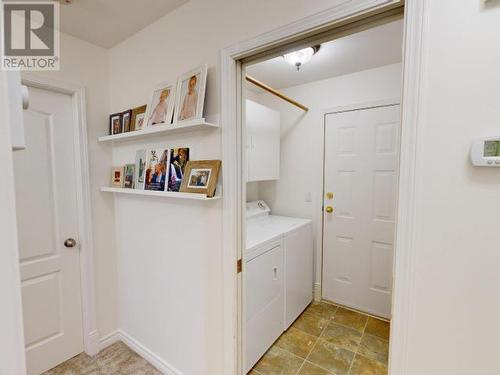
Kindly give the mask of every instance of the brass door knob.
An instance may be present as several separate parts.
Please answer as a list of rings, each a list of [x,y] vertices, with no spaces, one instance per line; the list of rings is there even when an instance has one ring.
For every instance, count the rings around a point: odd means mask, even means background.
[[[333,213],[334,210],[332,206],[326,206],[325,209],[326,212],[329,213]]]
[[[76,246],[77,243],[75,239],[71,238],[69,238],[64,241],[64,246],[68,248],[72,248]]]

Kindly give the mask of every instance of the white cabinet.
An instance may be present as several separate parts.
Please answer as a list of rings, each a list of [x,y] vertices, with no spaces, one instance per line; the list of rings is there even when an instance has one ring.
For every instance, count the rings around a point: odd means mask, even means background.
[[[279,179],[280,167],[280,113],[267,107],[250,100],[246,100],[246,113],[247,165],[247,182],[258,181],[275,180]]]

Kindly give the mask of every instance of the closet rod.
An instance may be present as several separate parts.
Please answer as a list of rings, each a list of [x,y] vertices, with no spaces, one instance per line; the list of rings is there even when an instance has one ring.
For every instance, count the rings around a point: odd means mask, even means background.
[[[277,90],[250,76],[246,74],[246,80],[267,91],[274,95],[278,96],[280,98],[305,111],[309,111],[309,108],[298,102],[285,95]]]

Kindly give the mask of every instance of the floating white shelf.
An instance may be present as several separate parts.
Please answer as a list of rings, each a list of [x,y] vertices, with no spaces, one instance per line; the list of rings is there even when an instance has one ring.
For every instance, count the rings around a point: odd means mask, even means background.
[[[221,198],[221,196],[216,194],[214,197],[210,198],[203,194],[190,193],[176,192],[169,192],[144,190],[124,188],[106,187],[101,187],[101,192],[118,193],[148,196],[152,196],[169,198],[182,199],[186,199],[206,201],[210,201],[217,200]]]
[[[151,136],[158,134],[172,134],[192,131],[199,130],[219,128],[219,125],[207,122],[202,118],[184,122],[178,125],[173,124],[161,125],[154,125],[140,130],[112,135],[102,136],[97,139],[101,142],[108,142],[112,141],[116,142],[123,141],[134,140]]]

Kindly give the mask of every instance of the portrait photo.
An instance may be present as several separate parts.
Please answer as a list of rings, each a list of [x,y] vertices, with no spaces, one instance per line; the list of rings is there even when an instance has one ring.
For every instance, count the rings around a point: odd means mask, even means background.
[[[166,175],[169,156],[169,149],[152,149],[147,152],[145,175],[144,179],[145,181],[144,185],[146,190],[165,191],[165,188],[167,179]]]
[[[180,188],[182,181],[184,177],[184,173],[186,165],[189,160],[189,148],[175,148],[171,150],[169,168],[168,191],[173,191],[178,192]]]
[[[132,111],[130,110],[126,110],[128,111],[124,111],[121,115],[121,124],[122,132],[129,132],[131,129],[131,115]]]
[[[121,113],[116,113],[111,115],[110,116],[109,134],[112,135],[119,134],[123,132],[122,124],[121,119]]]
[[[204,189],[207,188],[209,181],[210,181],[211,171],[210,169],[191,169],[190,173],[187,186],[190,188],[200,189]]]
[[[175,104],[176,111],[174,124],[203,117],[203,110],[206,84],[207,66],[203,66],[193,70],[181,76],[178,81],[177,86],[177,92]]]
[[[145,114],[147,107],[146,105],[142,105],[144,106],[137,107],[133,109],[132,110],[131,120],[130,131],[134,131],[143,129],[144,125]]]
[[[221,165],[221,160],[201,160],[199,161],[188,161],[185,168],[184,177],[181,184],[180,191],[183,192],[204,194],[208,197],[214,197]]]
[[[111,170],[111,186],[120,188],[123,187],[124,177],[124,167],[113,167]]]
[[[173,84],[163,85],[156,89],[153,94],[146,116],[147,120],[147,126],[150,126],[162,124],[170,124],[172,117],[174,108],[175,96],[175,88]]]

